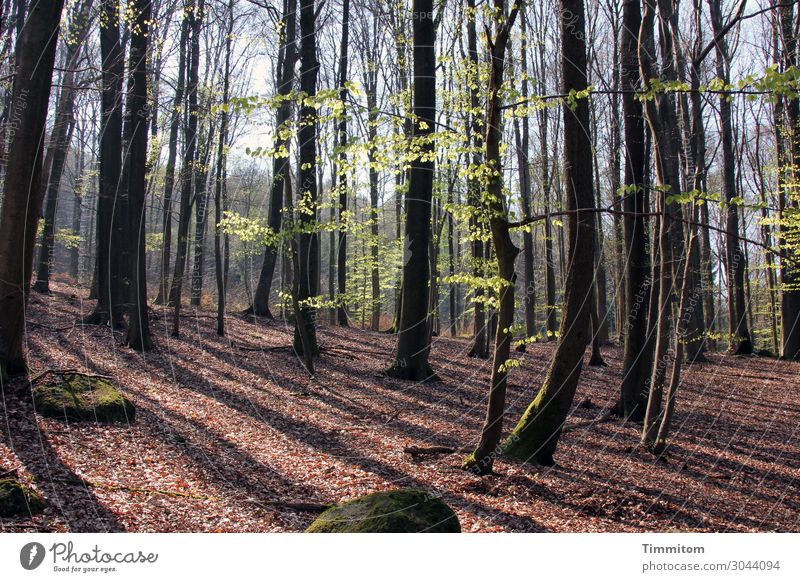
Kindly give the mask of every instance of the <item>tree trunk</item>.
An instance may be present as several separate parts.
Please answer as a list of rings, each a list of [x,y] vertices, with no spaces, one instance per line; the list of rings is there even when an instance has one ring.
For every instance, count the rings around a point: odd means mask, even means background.
[[[197,146],[198,109],[198,78],[200,55],[200,32],[204,9],[204,0],[200,0],[196,5],[193,0],[189,0],[187,7],[188,23],[191,37],[187,79],[188,99],[188,118],[184,138],[184,156],[180,174],[181,184],[181,192],[175,265],[168,303],[174,307],[173,317],[172,336],[178,336],[180,328],[180,315],[183,280],[187,264],[191,207],[192,184],[194,175]]]
[[[339,164],[342,169],[339,177],[338,192],[339,222],[339,238],[337,250],[337,290],[339,297],[336,314],[338,325],[343,326],[349,326],[347,310],[347,228],[345,220],[348,198],[348,185],[346,168],[347,162],[347,155],[346,148],[348,139],[347,126],[347,117],[344,113],[338,123],[337,134],[340,151],[339,156]],[[343,0],[343,12],[341,44],[338,75],[341,98],[343,102],[348,98],[349,92],[345,84],[347,80],[348,71],[349,43],[349,20],[350,4],[349,0]]]
[[[468,89],[470,93],[470,123],[467,127],[468,138],[472,151],[472,164],[477,168],[482,162],[480,150],[482,146],[481,129],[482,125],[480,116],[477,112],[479,108],[479,79],[478,75],[479,67],[477,44],[475,0],[467,0],[469,11],[467,18],[468,56],[473,71],[471,75]],[[477,286],[474,291],[474,318],[473,341],[468,356],[484,359],[488,358],[486,317],[483,286]],[[472,273],[475,278],[485,277],[483,264],[485,257],[483,238],[476,236],[483,228],[483,224],[475,217],[471,217],[469,230],[472,235],[471,250],[473,266]],[[480,186],[474,177],[469,177],[467,185],[467,204],[477,211],[480,205]]]
[[[281,232],[285,184],[289,167],[289,142],[281,131],[291,119],[292,107],[289,99],[282,99],[276,113],[275,151],[282,154],[273,156],[273,175],[271,187],[268,225],[275,234]],[[289,95],[293,86],[294,72],[297,59],[296,42],[296,0],[285,0],[282,22],[285,36],[285,42],[280,51],[278,62],[279,75],[277,81],[278,96],[285,97]],[[279,249],[278,245],[266,247],[258,283],[251,305],[247,312],[258,316],[273,317],[269,308],[269,301]]]
[[[49,293],[49,283],[53,263],[55,224],[60,186],[75,125],[74,109],[75,95],[75,71],[76,57],[83,43],[88,22],[89,1],[83,1],[78,12],[74,14],[66,36],[72,41],[65,43],[65,53],[64,57],[65,71],[61,82],[62,86],[55,115],[54,124],[51,134],[49,149],[46,159],[51,159],[50,164],[44,168],[45,173],[49,172],[46,181],[45,208],[43,229],[40,245],[36,281],[33,286],[34,290],[41,293]]]
[[[414,57],[414,96],[413,111],[415,120],[413,135],[419,149],[419,156],[411,162],[410,182],[406,197],[405,243],[410,255],[403,268],[402,304],[395,362],[387,372],[391,376],[408,380],[423,381],[433,376],[428,361],[430,347],[428,310],[431,279],[429,260],[429,245],[431,237],[431,208],[434,168],[432,133],[435,125],[436,93],[436,67],[434,13],[432,0],[413,0],[413,11],[416,16],[413,21]]]
[[[129,205],[128,224],[130,268],[129,275],[131,283],[130,296],[129,324],[125,341],[128,346],[139,351],[148,351],[152,346],[149,329],[147,297],[145,238],[146,227],[145,188],[148,132],[147,81],[147,56],[152,4],[149,0],[134,0],[134,4],[125,6],[132,13],[133,21],[130,44],[128,75],[127,113],[125,133],[127,148],[125,167]]]
[[[118,0],[102,0],[101,7],[105,26],[100,27],[100,43],[102,67],[102,109],[99,143],[99,186],[96,221],[96,274],[98,298],[94,312],[85,318],[85,322],[101,325],[109,322],[113,328],[122,325],[122,304],[124,300],[122,285],[124,274],[122,256],[124,241],[122,237],[124,217],[121,212],[120,185],[122,170],[122,87],[124,71],[124,56],[120,40]]]
[[[185,15],[182,20],[179,45],[178,76],[170,117],[167,165],[165,169],[162,228],[163,238],[161,254],[159,287],[155,303],[160,305],[165,302],[169,294],[169,273],[172,242],[172,226],[173,198],[179,129],[185,90],[186,68],[186,58],[189,29],[189,17]]]
[[[744,284],[745,262],[739,240],[740,227],[738,205],[735,200],[738,196],[736,185],[736,163],[734,151],[734,140],[732,124],[732,109],[728,95],[720,94],[718,108],[721,137],[723,165],[722,172],[722,186],[725,199],[726,225],[726,257],[728,270],[729,352],[737,355],[753,353],[753,346],[747,322]],[[728,44],[723,36],[716,43],[716,74],[726,85],[729,83]],[[712,27],[715,36],[719,36],[723,27],[720,0],[709,0],[709,4]]]
[[[642,105],[632,92],[638,88],[640,78],[637,52],[641,13],[639,0],[626,0],[623,5],[622,25],[620,29],[620,56],[622,97],[625,137],[625,184],[623,229],[626,271],[625,282],[625,295],[626,303],[624,327],[623,378],[619,403],[617,409],[623,418],[631,420],[643,420],[646,403],[647,385],[652,364],[653,346],[652,338],[648,334],[648,311],[652,284],[648,248],[648,224],[644,215],[647,211],[644,183],[647,170],[645,163],[645,130]]]
[[[216,166],[214,202],[215,202],[214,242],[215,273],[217,292],[217,335],[225,336],[226,274],[225,269],[226,263],[223,251],[224,239],[219,225],[226,207],[223,193],[225,189],[225,182],[227,178],[226,166],[227,158],[226,151],[228,127],[228,116],[227,107],[229,102],[230,68],[234,14],[234,0],[229,0],[227,10],[227,27],[225,45],[225,59],[223,83],[222,108],[219,133]]]
[[[487,411],[479,442],[475,450],[464,462],[464,468],[478,474],[488,474],[492,472],[494,458],[498,454],[502,431],[511,343],[513,339],[515,263],[519,250],[513,243],[510,236],[503,185],[500,147],[503,139],[500,89],[503,83],[506,49],[510,32],[518,13],[518,8],[512,9],[510,16],[505,17],[504,1],[495,0],[494,6],[496,14],[505,18],[494,39],[489,41],[491,66],[486,116],[487,126],[485,141],[485,167],[490,170],[486,186],[487,196],[486,202],[500,278],[503,280],[499,300],[498,324],[490,384]]]
[[[505,443],[505,452],[519,459],[551,466],[560,434],[573,400],[582,367],[583,356],[587,345],[590,322],[589,300],[591,295],[594,247],[594,197],[589,110],[588,99],[580,98],[571,107],[565,103],[562,107],[564,118],[564,172],[566,192],[566,234],[569,242],[563,314],[558,342],[544,383]],[[585,35],[585,13],[583,0],[560,0],[560,19],[562,39],[562,92],[583,91],[587,86],[587,61]]]
[[[16,131],[10,133],[5,177],[3,187],[3,204],[0,213],[0,380],[4,380],[8,374],[26,373],[22,342],[26,303],[32,273],[33,251],[42,202],[41,178],[42,166],[42,149],[59,26],[63,4],[63,0],[54,0],[48,3],[34,3],[19,34],[15,55],[15,77],[13,85],[9,123],[14,125]]]
[[[298,134],[299,148],[299,189],[297,205],[302,210],[298,213],[297,226],[299,231],[298,254],[295,264],[299,271],[295,273],[297,290],[297,303],[294,345],[295,351],[307,358],[316,358],[319,352],[316,338],[315,311],[308,302],[319,294],[319,236],[316,230],[317,206],[317,186],[316,155],[317,139],[316,108],[305,103],[300,108],[299,115],[301,122]],[[315,0],[300,0],[300,31],[301,37],[300,60],[300,90],[309,97],[316,95],[317,74],[319,65],[316,54]]]

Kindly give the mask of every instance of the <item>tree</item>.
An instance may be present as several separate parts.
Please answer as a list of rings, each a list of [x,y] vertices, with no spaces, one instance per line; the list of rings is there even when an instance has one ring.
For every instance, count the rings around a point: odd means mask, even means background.
[[[123,53],[120,39],[119,4],[117,0],[101,0],[100,47],[102,65],[101,123],[99,130],[99,189],[96,221],[97,241],[96,257],[97,303],[92,313],[84,318],[85,322],[100,325],[109,323],[113,327],[121,326],[122,321],[123,285],[123,215],[119,204],[122,169],[122,88],[124,69]]]
[[[217,153],[214,197],[215,207],[214,239],[215,275],[217,290],[217,334],[223,337],[225,333],[226,277],[227,261],[223,251],[223,243],[227,250],[227,240],[223,241],[220,224],[226,205],[225,194],[227,176],[226,165],[227,161],[226,144],[228,133],[228,111],[230,87],[230,63],[231,59],[234,13],[234,0],[229,0],[227,11],[227,20],[225,42],[225,61],[223,77],[223,83],[222,106]]]
[[[124,174],[127,178],[128,206],[128,229],[130,296],[129,322],[125,344],[138,351],[148,351],[152,346],[149,329],[145,251],[145,191],[148,127],[149,122],[147,99],[147,61],[149,32],[152,10],[151,0],[134,0],[127,8],[132,16],[128,71],[128,86],[124,134],[127,147]]]
[[[414,14],[413,27],[414,80],[413,93],[413,139],[420,152],[412,162],[406,199],[405,244],[409,254],[403,268],[401,308],[395,361],[387,372],[390,376],[408,380],[423,381],[433,376],[428,361],[430,346],[429,296],[431,281],[429,258],[429,245],[431,237],[431,209],[434,167],[434,134],[436,103],[436,64],[433,0],[414,0],[412,9]]]
[[[316,94],[317,75],[319,66],[316,53],[316,13],[314,0],[300,0],[300,32],[301,36],[300,57],[300,88],[303,98],[299,113],[299,171],[298,216],[296,222],[299,233],[298,238],[296,266],[297,292],[296,303],[299,310],[295,314],[295,333],[294,348],[297,353],[312,358],[317,356],[319,352],[316,338],[315,311],[310,303],[319,293],[319,236],[316,231],[317,205],[317,173],[316,169],[317,115],[312,101]]]
[[[180,329],[180,314],[182,289],[188,254],[189,225],[192,202],[192,186],[197,150],[197,134],[199,110],[198,105],[198,76],[200,56],[200,33],[204,8],[204,0],[200,0],[196,6],[193,0],[189,0],[186,9],[191,37],[187,79],[188,99],[188,120],[184,136],[184,153],[181,171],[181,192],[175,265],[168,303],[174,307],[172,333],[176,337]]]
[[[337,279],[337,291],[339,295],[336,310],[336,320],[339,326],[348,326],[348,316],[345,301],[347,282],[347,229],[343,219],[347,212],[348,198],[348,185],[346,171],[337,173],[339,181],[337,185],[339,220],[338,243],[336,251],[337,265],[336,269]],[[346,102],[349,94],[346,83],[348,71],[349,53],[348,48],[349,42],[350,0],[343,0],[342,15],[342,30],[338,74],[338,83],[341,101]],[[343,112],[336,129],[339,149],[339,168],[347,166],[347,156],[346,147],[348,139],[347,126],[347,114]]]
[[[504,0],[494,0],[494,11],[497,21],[494,39],[486,35],[491,67],[486,114],[487,128],[485,138],[485,169],[487,176],[485,204],[487,209],[499,275],[502,281],[498,294],[499,298],[498,320],[487,411],[479,442],[475,450],[464,462],[464,468],[479,474],[487,474],[492,472],[494,458],[502,436],[502,432],[510,349],[513,337],[515,270],[515,261],[519,251],[511,239],[507,214],[507,205],[503,191],[501,156],[500,151],[503,136],[501,103],[506,51],[510,33],[519,11],[518,3],[507,15]]]
[[[73,8],[72,19],[65,38],[65,52],[64,57],[65,69],[48,150],[45,160],[44,169],[48,174],[45,183],[45,206],[43,230],[41,239],[36,280],[33,286],[34,290],[41,293],[49,293],[49,283],[52,265],[56,215],[59,190],[75,123],[74,113],[75,93],[75,71],[76,61],[88,27],[88,13],[92,3],[88,0],[84,0]]]
[[[729,351],[734,354],[752,354],[753,346],[748,325],[745,300],[744,274],[746,269],[745,260],[739,241],[740,224],[739,217],[739,194],[736,187],[736,161],[734,155],[734,142],[731,105],[728,95],[721,94],[718,105],[723,164],[722,180],[726,215],[726,261],[728,272]],[[730,83],[728,46],[723,32],[723,28],[720,0],[708,0],[713,31],[715,35],[716,59],[716,75],[726,85]]]
[[[467,128],[467,138],[472,150],[472,164],[477,167],[481,165],[482,134],[482,121],[479,112],[479,61],[477,43],[475,0],[467,0],[467,28],[469,68],[470,122]],[[483,359],[488,358],[488,344],[484,295],[483,286],[478,286],[474,291],[474,317],[473,342],[469,352],[469,356]],[[473,265],[472,273],[475,278],[483,277],[484,243],[481,232],[483,225],[476,216],[470,219],[471,251]],[[468,205],[478,207],[480,200],[480,185],[475,177],[469,176],[467,186]]]
[[[562,107],[564,122],[564,172],[566,196],[566,231],[568,243],[564,306],[558,342],[543,385],[514,428],[504,446],[505,452],[513,457],[546,465],[554,464],[553,455],[575,394],[582,367],[583,356],[589,339],[590,323],[589,301],[591,296],[594,244],[594,196],[590,131],[589,103],[585,96],[566,100]],[[587,89],[587,60],[585,36],[586,20],[583,0],[560,0],[562,90],[564,94],[573,96]]]
[[[189,30],[189,18],[191,12],[185,11],[181,23],[178,50],[178,75],[170,114],[167,162],[164,177],[164,190],[162,227],[163,239],[161,254],[160,279],[157,297],[155,303],[160,305],[166,301],[170,291],[169,280],[170,257],[172,245],[172,227],[173,197],[175,182],[175,172],[180,124],[183,107],[186,79],[186,61]]]
[[[270,194],[270,205],[268,219],[268,227],[275,233],[280,232],[282,224],[286,175],[289,168],[288,139],[285,133],[288,123],[291,118],[292,106],[288,97],[292,90],[297,59],[296,40],[296,0],[285,0],[281,28],[284,41],[279,50],[276,85],[280,99],[276,114],[276,125],[273,164],[273,173]],[[246,312],[256,315],[273,318],[269,307],[269,299],[278,253],[278,246],[268,245],[265,250],[261,271],[252,304]]]
[[[33,251],[42,202],[41,176],[42,172],[42,148],[63,0],[54,0],[49,3],[34,3],[30,8],[18,38],[15,53],[15,75],[11,99],[12,110],[9,118],[16,126],[10,134],[6,172],[3,187],[3,203],[0,212],[0,381],[10,375],[26,373],[22,341],[26,305],[32,271]]]
[[[648,210],[646,205],[647,199],[644,183],[646,170],[645,161],[645,131],[642,105],[632,92],[639,88],[638,33],[641,22],[640,0],[626,0],[623,5],[620,45],[621,85],[624,92],[622,98],[625,132],[625,183],[623,229],[626,271],[625,284],[626,311],[624,321],[624,339],[623,378],[617,412],[626,419],[643,420],[646,403],[647,384],[652,364],[653,337],[648,334],[648,309],[652,284],[647,239],[648,226],[644,215]]]

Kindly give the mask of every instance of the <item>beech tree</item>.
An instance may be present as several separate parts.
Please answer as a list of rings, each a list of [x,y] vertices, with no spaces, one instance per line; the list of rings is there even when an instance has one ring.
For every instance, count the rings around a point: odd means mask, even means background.
[[[564,165],[566,212],[566,235],[569,244],[563,313],[558,341],[544,383],[506,441],[504,447],[506,453],[520,459],[546,465],[554,464],[553,455],[576,390],[582,367],[583,355],[589,339],[590,325],[590,308],[587,299],[591,293],[595,234],[594,197],[589,111],[588,101],[584,98],[578,98],[571,102],[567,100],[562,107],[564,128]],[[583,0],[560,0],[562,92],[567,95],[578,94],[587,90],[587,71],[585,8]]]
[[[413,0],[414,79],[413,92],[413,139],[420,151],[411,164],[408,191],[406,197],[405,243],[409,253],[408,260],[404,261],[402,280],[402,293],[396,352],[394,362],[387,372],[391,376],[408,380],[423,381],[433,376],[428,361],[430,346],[430,329],[429,299],[431,279],[429,259],[429,245],[431,234],[431,208],[435,163],[433,154],[436,102],[436,63],[433,0]]]
[[[15,128],[10,133],[6,169],[3,185],[3,203],[0,212],[0,381],[9,375],[27,372],[22,344],[25,312],[32,272],[34,245],[42,204],[42,149],[63,1],[54,0],[49,3],[34,3],[28,10],[15,47],[15,70],[9,119]]]

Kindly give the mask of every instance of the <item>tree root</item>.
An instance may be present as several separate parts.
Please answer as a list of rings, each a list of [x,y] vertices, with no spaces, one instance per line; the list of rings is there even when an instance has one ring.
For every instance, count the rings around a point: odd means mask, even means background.
[[[584,427],[592,426],[607,421],[614,416],[615,416],[613,407],[609,409],[599,417],[591,420],[565,424],[561,432],[566,432]]]

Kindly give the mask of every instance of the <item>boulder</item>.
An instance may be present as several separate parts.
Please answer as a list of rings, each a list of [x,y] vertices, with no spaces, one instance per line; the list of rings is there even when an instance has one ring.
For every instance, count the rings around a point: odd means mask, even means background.
[[[423,491],[407,489],[378,492],[363,496],[330,508],[323,513],[305,530],[310,533],[418,533],[422,532],[441,533],[460,533],[461,529],[457,516],[450,507],[441,500]]]
[[[23,484],[16,479],[8,478],[4,479],[0,479],[0,517],[11,517],[21,515],[32,515],[41,512],[46,506],[46,502],[37,492]]]
[[[101,377],[91,376],[75,372],[65,372],[63,373],[52,373],[37,381],[33,389],[33,396],[36,412],[47,417],[73,421],[94,421],[104,423],[131,423],[135,417],[134,405],[120,393],[109,380]]]

